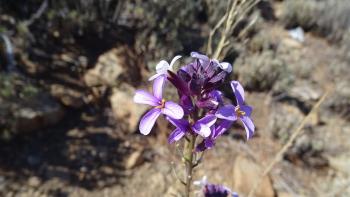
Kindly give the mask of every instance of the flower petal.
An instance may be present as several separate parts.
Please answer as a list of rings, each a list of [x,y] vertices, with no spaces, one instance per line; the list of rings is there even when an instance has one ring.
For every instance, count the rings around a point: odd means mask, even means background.
[[[168,62],[164,60],[161,60],[156,66],[156,72],[159,73],[165,74],[167,73],[167,69],[168,70],[171,68]]]
[[[185,131],[182,130],[178,128],[177,128],[169,135],[168,142],[169,144],[179,140],[185,135]]]
[[[232,65],[229,63],[225,62],[221,62],[219,65],[220,68],[228,73],[230,73],[232,70]]]
[[[187,120],[183,119],[175,119],[168,117],[167,116],[167,120],[176,127],[186,132],[188,130],[189,126],[189,122]]]
[[[207,62],[210,60],[206,55],[201,54],[197,52],[191,52],[191,57],[193,57],[204,61]]]
[[[214,140],[210,138],[207,138],[204,140],[205,146],[207,149],[210,149],[214,146],[215,142]]]
[[[204,124],[208,126],[209,127],[210,127],[215,124],[217,117],[214,115],[206,115],[206,116],[198,120],[195,124]]]
[[[153,87],[153,93],[156,98],[160,100],[162,100],[162,94],[164,85],[166,81],[166,76],[164,75],[162,75],[158,77],[154,80]]]
[[[196,133],[200,135],[205,138],[209,137],[211,133],[211,131],[210,127],[204,124],[196,124],[192,126],[192,130]]]
[[[145,114],[142,118],[140,122],[139,128],[140,132],[144,135],[148,135],[153,127],[155,123],[157,118],[158,118],[161,113],[161,110],[158,108],[153,108]]]
[[[170,66],[170,70],[174,69],[173,68],[173,66],[177,60],[181,58],[183,56],[178,55],[174,57],[171,62],[169,68]]]
[[[223,135],[224,132],[228,130],[231,126],[233,122],[228,120],[222,120],[219,125],[215,127],[214,135],[212,135],[214,139],[215,139],[220,136]]]
[[[184,116],[184,112],[181,106],[176,103],[175,103],[171,101],[167,101],[166,103],[165,101],[165,106],[162,110],[162,113],[171,118],[178,119],[180,119]]]
[[[251,106],[243,105],[239,107],[241,108],[240,109],[245,112],[246,117],[247,116],[250,116],[252,112],[252,107]]]
[[[160,76],[165,75],[165,76],[167,75],[162,73],[158,73],[152,76],[147,80],[152,81]]]
[[[246,131],[247,139],[251,138],[252,137],[254,133],[255,127],[251,119],[247,116],[244,116],[240,118],[244,126]]]
[[[237,81],[231,81],[231,86],[234,93],[237,101],[237,105],[243,105],[244,103],[244,90],[241,84]]]
[[[218,118],[227,120],[232,121],[236,121],[237,119],[237,117],[235,111],[235,107],[232,105],[226,105],[222,107],[217,110],[216,114],[215,114]]]
[[[158,99],[148,92],[143,90],[137,90],[134,95],[133,99],[135,103],[151,105],[152,106],[158,106],[160,104],[160,100]]]

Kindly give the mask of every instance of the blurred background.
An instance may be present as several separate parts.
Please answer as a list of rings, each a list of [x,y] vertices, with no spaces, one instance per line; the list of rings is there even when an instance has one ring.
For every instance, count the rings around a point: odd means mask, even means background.
[[[175,196],[180,187],[173,173],[182,174],[183,165],[179,161],[175,146],[166,144],[166,139],[172,128],[161,119],[149,137],[141,136],[138,131],[138,121],[148,107],[133,104],[132,99],[135,89],[144,88],[149,89],[148,77],[154,74],[155,65],[162,59],[169,61],[176,55],[183,55],[182,64],[189,61],[189,52],[194,51],[206,53],[209,34],[227,10],[227,2],[220,0],[73,0],[0,0],[0,196],[9,197],[124,196]],[[245,196],[266,166],[286,142],[297,126],[327,90],[331,91],[317,112],[313,113],[300,135],[261,184],[256,195],[267,197],[312,196],[350,196],[350,4],[349,0],[266,0],[257,4],[238,25],[232,33],[222,59],[233,64],[234,68],[228,80],[239,80],[247,90],[247,102],[254,107],[253,118],[257,127],[256,135],[247,142],[242,127],[233,127],[204,157],[204,161],[195,172],[194,180],[206,175],[210,182],[223,184]],[[225,93],[232,97],[230,88],[222,87]],[[217,34],[213,40],[214,45],[220,40]],[[170,95],[176,95],[172,89],[167,89]]]

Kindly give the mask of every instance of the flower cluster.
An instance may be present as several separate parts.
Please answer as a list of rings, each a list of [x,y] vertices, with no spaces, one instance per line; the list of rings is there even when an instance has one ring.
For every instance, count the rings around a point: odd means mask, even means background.
[[[229,63],[211,59],[206,56],[193,51],[191,54],[195,61],[181,67],[176,73],[173,69],[173,65],[181,56],[174,57],[170,64],[163,60],[156,66],[157,74],[151,77],[149,81],[153,81],[153,93],[149,93],[143,90],[136,91],[134,98],[134,102],[154,107],[142,117],[139,127],[141,133],[145,135],[149,134],[158,117],[163,114],[170,123],[175,126],[175,130],[173,130],[169,137],[168,142],[171,143],[178,141],[187,135],[201,136],[203,140],[195,146],[197,151],[202,151],[213,147],[217,138],[227,131],[235,121],[240,121],[246,130],[247,140],[253,135],[255,127],[250,117],[252,110],[251,106],[245,105],[244,94],[244,89],[238,81],[231,81],[230,84],[236,100],[234,104],[224,102],[223,93],[217,89],[224,85],[226,76],[232,71],[232,67]],[[178,92],[179,98],[178,104],[172,101],[167,101],[163,98],[162,93],[164,86],[169,82],[175,86]]]
[[[228,188],[222,185],[208,183],[207,180],[206,176],[204,176],[201,180],[195,181],[194,180],[194,185],[200,186],[204,197],[239,197],[237,193],[235,192],[233,192]]]

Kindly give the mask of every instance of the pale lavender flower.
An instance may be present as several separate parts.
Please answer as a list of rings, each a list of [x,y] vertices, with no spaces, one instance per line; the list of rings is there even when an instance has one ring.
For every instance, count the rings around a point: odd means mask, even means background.
[[[167,75],[168,70],[172,71],[173,67],[173,66],[177,60],[181,58],[181,57],[182,56],[178,55],[176,56],[172,59],[172,60],[170,64],[166,61],[165,60],[161,60],[156,66],[156,74],[150,77],[149,80],[150,81],[151,81],[162,75]]]
[[[164,114],[165,116],[170,117],[174,119],[180,119],[184,116],[184,112],[181,106],[171,101],[165,101],[162,96],[163,87],[166,81],[166,76],[161,75],[154,80],[153,87],[153,94],[143,90],[137,90],[133,99],[135,103],[151,105],[153,108],[145,114],[142,118],[140,122],[139,129],[142,134],[147,135],[149,134],[155,123],[160,114]]]
[[[218,109],[219,110],[215,113],[218,118],[234,122],[234,121],[239,120],[240,120],[245,128],[247,139],[251,138],[254,133],[255,127],[250,116],[252,111],[252,107],[249,106],[244,104],[244,90],[240,83],[237,81],[232,81],[231,84],[232,89],[235,95],[237,104],[236,106],[232,105],[226,105]]]

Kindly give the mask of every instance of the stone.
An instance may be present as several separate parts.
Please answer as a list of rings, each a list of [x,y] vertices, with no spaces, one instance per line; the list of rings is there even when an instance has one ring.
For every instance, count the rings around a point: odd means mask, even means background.
[[[238,156],[235,161],[233,174],[234,190],[238,193],[247,195],[252,188],[252,184],[259,179],[261,174],[262,174],[262,170],[260,166],[255,163],[251,160],[247,159],[247,158],[242,156]],[[273,187],[269,176],[265,176],[262,181],[255,194],[256,197],[273,197],[275,196],[275,192]]]
[[[129,132],[127,133],[132,133],[138,130],[138,126],[141,116],[145,113],[148,108],[146,105],[143,105],[137,104],[133,102],[133,98],[135,90],[132,86],[124,84],[121,88],[114,88],[110,100],[111,105],[114,116],[118,122],[118,126],[123,130]]]
[[[14,116],[14,126],[15,130],[20,132],[25,131],[31,131],[39,129],[47,126],[56,124],[62,119],[64,115],[64,111],[61,105],[56,102],[47,96],[46,98],[39,99],[27,106],[23,105],[21,106],[17,106],[13,112]]]
[[[329,163],[330,166],[335,169],[342,172],[347,174],[350,175],[350,154],[343,154],[336,156],[332,157],[328,157]]]
[[[138,60],[131,49],[126,46],[119,46],[121,47],[114,48],[101,55],[98,59],[97,63],[92,69],[88,70],[84,76],[85,83],[88,87],[103,86],[114,86],[112,87],[118,86],[117,82],[128,82],[134,84],[138,84],[142,78]]]
[[[128,158],[126,159],[125,166],[126,169],[131,169],[143,163],[144,159],[143,158],[143,152],[142,150],[138,150],[130,154]]]
[[[35,176],[33,176],[29,178],[28,181],[28,185],[32,187],[36,187],[40,186],[41,182],[40,178]]]
[[[59,100],[65,106],[75,108],[77,109],[82,107],[85,103],[84,101],[84,97],[83,93],[77,90],[58,84],[52,84],[50,88],[51,95]]]

